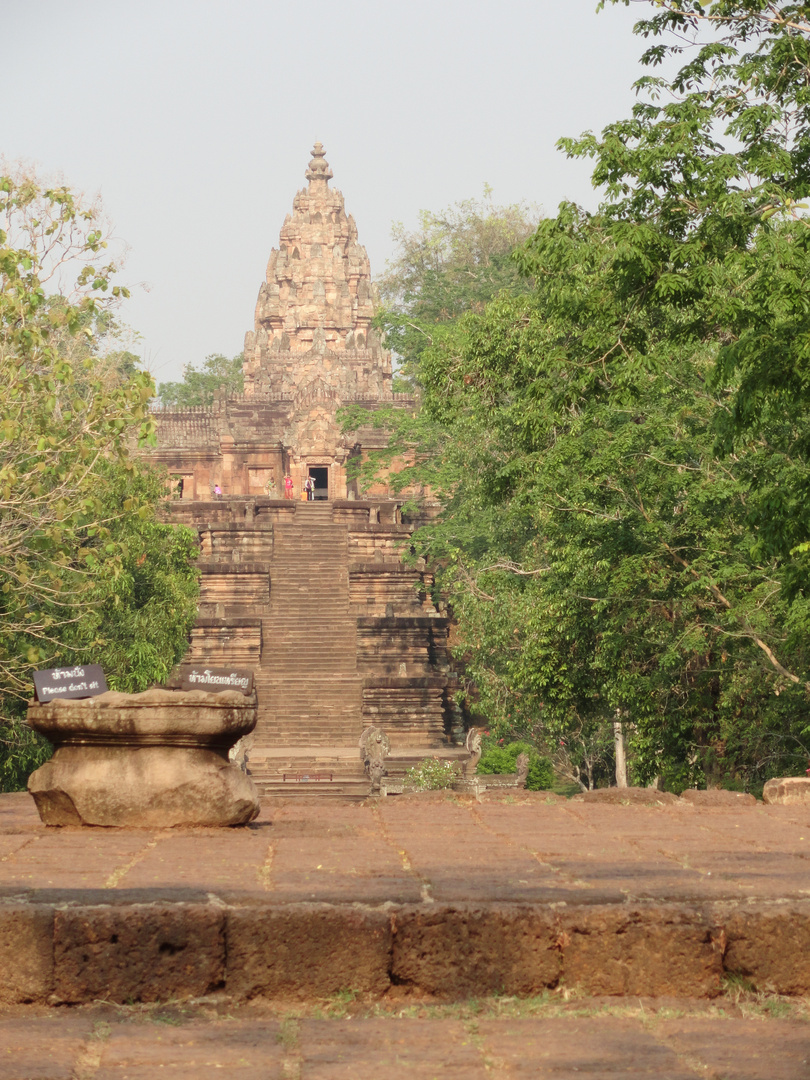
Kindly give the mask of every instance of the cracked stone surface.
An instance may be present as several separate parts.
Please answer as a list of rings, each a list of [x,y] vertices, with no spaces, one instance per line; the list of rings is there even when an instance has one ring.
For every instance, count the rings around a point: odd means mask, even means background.
[[[810,995],[810,810],[800,805],[698,805],[682,799],[655,805],[593,804],[534,793],[500,793],[478,799],[439,792],[354,803],[320,799],[265,800],[258,820],[242,828],[130,829],[46,828],[25,794],[0,798],[0,1005],[185,1000],[221,992],[236,1002],[313,1001],[350,990],[376,1001],[427,999],[446,1002],[496,994],[523,999],[546,993],[717,999],[732,978],[761,994]]]

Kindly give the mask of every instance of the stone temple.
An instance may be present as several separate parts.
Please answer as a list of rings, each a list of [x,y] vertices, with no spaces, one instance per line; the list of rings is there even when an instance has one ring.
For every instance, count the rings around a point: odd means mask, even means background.
[[[372,329],[373,297],[369,261],[340,192],[328,187],[332,172],[318,142],[306,172],[308,187],[298,192],[270,257],[244,348],[244,394],[217,396],[212,407],[157,410],[157,447],[148,454],[175,478],[177,496],[167,506],[172,520],[194,526],[200,535],[201,592],[199,614],[185,663],[253,668],[260,714],[250,751],[249,768],[265,793],[328,792],[364,795],[369,786],[357,742],[371,723],[382,728],[391,744],[387,767],[392,784],[412,764],[425,756],[465,757],[455,744],[462,727],[452,697],[455,681],[448,654],[448,618],[431,600],[432,579],[425,566],[405,566],[400,557],[419,521],[435,509],[423,498],[421,514],[404,519],[401,498],[393,497],[384,483],[361,495],[347,465],[386,444],[384,430],[371,425],[346,434],[336,417],[339,407],[359,403],[369,409],[414,407],[412,397],[393,393],[391,358]],[[315,500],[304,503],[299,496],[308,476],[313,482]],[[294,499],[284,499],[284,475],[292,476]]]
[[[345,436],[335,418],[338,406],[360,402],[372,410],[382,405],[411,408],[412,397],[392,393],[391,358],[372,329],[373,301],[369,261],[352,216],[345,214],[343,194],[328,187],[332,173],[319,142],[306,172],[308,188],[298,192],[280,233],[279,248],[272,250],[256,304],[254,329],[246,334],[244,348],[244,396],[219,398],[213,409],[197,408],[159,413],[159,452],[155,457],[182,481],[183,499],[207,499],[218,483],[227,496],[265,495],[270,491],[282,496],[284,473],[291,474],[297,494],[308,475],[314,480],[317,500],[356,496],[356,486],[346,478],[349,458],[385,444],[383,435],[372,428]]]

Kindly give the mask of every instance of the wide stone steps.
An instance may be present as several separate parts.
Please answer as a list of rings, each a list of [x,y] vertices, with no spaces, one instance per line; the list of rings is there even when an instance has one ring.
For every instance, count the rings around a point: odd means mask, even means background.
[[[286,673],[290,677],[300,677],[304,675],[322,676],[326,673],[335,678],[347,678],[356,675],[356,661],[354,657],[338,651],[328,651],[319,649],[308,639],[305,649],[303,638],[300,647],[296,647],[296,640],[288,638],[283,645],[272,647],[274,678],[283,678]],[[347,648],[353,643],[349,642]]]
[[[291,661],[289,677],[284,678],[277,667],[272,674],[259,671],[254,679],[259,703],[259,720],[254,738],[254,753],[262,747],[296,746],[334,744],[356,747],[362,728],[361,701],[361,684],[351,667],[354,663],[354,654],[338,653],[326,658],[323,654],[314,653],[307,657],[297,656]],[[300,672],[309,666],[320,678],[300,678]]]
[[[364,799],[370,794],[370,781],[365,772],[357,747],[336,748],[333,739],[320,753],[314,746],[296,754],[292,748],[272,750],[263,755],[261,750],[254,750],[248,764],[249,771],[261,794],[289,798],[319,796],[339,796],[343,798]]]
[[[346,749],[357,747],[362,729],[362,725],[357,723],[342,723],[336,720],[320,724],[296,716],[287,722],[276,722],[269,720],[257,724],[254,747],[258,749],[320,747],[339,745]]]
[[[359,759],[358,741],[364,728],[375,721],[388,730],[396,749],[435,746],[443,740],[441,705],[435,693],[409,687],[382,687],[369,696],[358,673],[358,648],[366,674],[376,671],[381,678],[411,676],[425,665],[423,642],[412,628],[399,628],[382,639],[371,657],[367,626],[359,635],[357,617],[367,611],[356,598],[380,604],[389,596],[366,566],[376,549],[372,544],[361,584],[350,582],[349,525],[332,522],[332,505],[296,503],[287,520],[263,523],[266,530],[252,548],[241,536],[220,534],[211,526],[202,570],[211,577],[212,616],[251,615],[259,620],[255,650],[261,654],[252,663],[259,708],[258,722],[252,741],[249,767],[263,793],[285,797],[334,795],[344,798],[365,798],[371,786]],[[323,765],[324,756],[337,746],[341,761]],[[331,774],[331,780],[300,779],[313,773]],[[405,659],[399,659],[398,643],[401,638]],[[253,589],[250,574],[259,582]]]

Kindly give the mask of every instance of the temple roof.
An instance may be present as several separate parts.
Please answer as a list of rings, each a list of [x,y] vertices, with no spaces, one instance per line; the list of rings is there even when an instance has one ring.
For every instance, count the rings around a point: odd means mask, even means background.
[[[278,248],[272,249],[267,266],[266,280],[260,289],[256,307],[254,332],[246,340],[246,361],[261,359],[258,353],[305,352],[315,347],[334,351],[367,347],[373,307],[369,260],[364,247],[357,242],[357,230],[353,218],[345,213],[343,194],[328,187],[332,174],[322,144],[317,142],[305,174],[309,185],[295,195],[292,211],[281,228]]]

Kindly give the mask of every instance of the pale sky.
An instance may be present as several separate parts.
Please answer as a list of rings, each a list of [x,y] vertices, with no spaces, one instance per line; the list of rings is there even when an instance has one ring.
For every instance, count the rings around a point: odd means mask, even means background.
[[[371,258],[372,274],[379,274],[393,253],[391,222],[415,226],[419,209],[437,210],[492,187],[496,203],[537,202],[551,215],[564,197],[595,207],[588,162],[569,162],[554,146],[558,138],[602,126],[629,113],[644,42],[631,33],[633,23],[651,10],[644,0],[595,14],[596,0],[361,0],[289,2],[285,0],[73,0],[0,0],[0,53],[6,96],[0,116],[0,154],[35,164],[50,178],[57,172],[75,189],[101,195],[107,213],[130,251],[120,280],[134,290],[121,315],[142,336],[135,348],[158,381],[180,378],[184,364],[200,364],[208,353],[237,354],[253,321],[254,306],[268,256],[297,190],[307,185],[303,175],[315,140],[323,141],[334,176]]]

